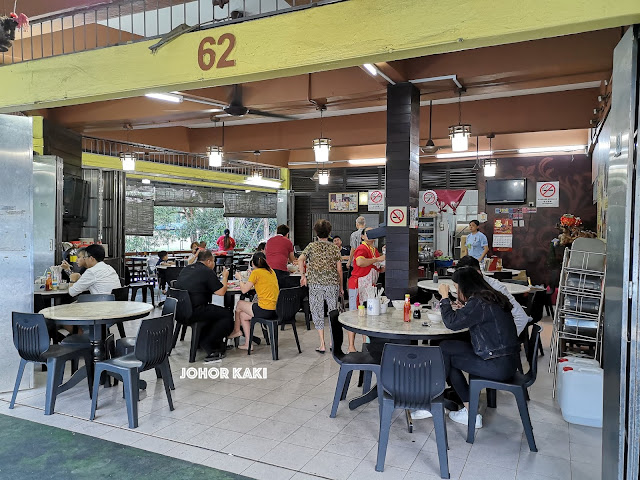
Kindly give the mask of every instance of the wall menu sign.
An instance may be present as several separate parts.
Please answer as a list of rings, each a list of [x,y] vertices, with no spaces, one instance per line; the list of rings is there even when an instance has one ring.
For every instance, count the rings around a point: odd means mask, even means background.
[[[353,193],[329,193],[329,212],[358,212],[358,191]]]

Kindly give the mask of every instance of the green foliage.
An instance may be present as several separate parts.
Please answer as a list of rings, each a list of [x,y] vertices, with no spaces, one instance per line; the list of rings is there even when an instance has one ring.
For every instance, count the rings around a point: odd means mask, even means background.
[[[154,236],[126,236],[125,247],[126,252],[156,251],[162,249],[188,249],[191,242],[196,241],[206,241],[208,248],[216,248],[216,241],[223,234],[225,228],[231,229],[238,248],[254,249],[265,238],[264,225],[264,218],[224,218],[222,208],[168,207],[154,207]],[[275,218],[269,218],[268,225],[267,238],[275,234],[277,223]]]

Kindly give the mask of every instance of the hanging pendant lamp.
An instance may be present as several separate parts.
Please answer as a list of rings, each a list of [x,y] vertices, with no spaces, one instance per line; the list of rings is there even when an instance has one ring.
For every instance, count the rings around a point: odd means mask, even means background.
[[[221,167],[223,159],[224,135],[224,123],[222,123],[222,146],[211,146],[207,147],[207,153],[209,161],[209,167]]]
[[[325,105],[322,105],[317,108],[320,110],[320,137],[313,140],[312,149],[313,147],[315,158],[316,163],[325,163],[329,161],[329,153],[331,146],[331,139],[323,137],[322,133],[322,129],[323,111],[327,109]]]
[[[491,158],[484,161],[483,170],[485,177],[495,177],[497,168],[497,160]],[[490,142],[489,151],[493,153],[492,146],[492,140],[495,136],[494,134],[490,134],[486,136],[488,137]]]
[[[471,130],[471,126],[468,124],[463,124],[461,116],[461,99],[462,89],[459,89],[459,96],[458,106],[459,114],[459,123],[449,127],[449,134],[452,144],[451,148],[453,152],[459,152],[468,150],[468,146]]]

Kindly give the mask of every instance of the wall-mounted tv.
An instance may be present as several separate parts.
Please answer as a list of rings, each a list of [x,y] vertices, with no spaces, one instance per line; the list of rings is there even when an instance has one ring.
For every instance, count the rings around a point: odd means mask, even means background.
[[[80,178],[71,176],[65,176],[63,183],[63,205],[64,211],[63,216],[64,220],[73,221],[86,221],[88,217],[89,187],[89,182],[85,181]]]
[[[527,197],[527,190],[526,179],[491,179],[486,181],[485,195],[486,195],[486,204],[522,204],[526,203]]]

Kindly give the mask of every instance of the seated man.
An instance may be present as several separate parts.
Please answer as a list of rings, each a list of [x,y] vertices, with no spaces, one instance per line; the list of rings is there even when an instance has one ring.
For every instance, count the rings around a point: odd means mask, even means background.
[[[94,244],[82,249],[78,253],[78,265],[87,269],[80,277],[77,273],[71,273],[71,279],[72,283],[69,289],[69,295],[74,297],[88,290],[92,294],[111,294],[112,290],[121,287],[119,276],[116,271],[109,265],[103,262],[106,254],[102,245]]]
[[[215,262],[213,254],[208,250],[198,252],[197,261],[193,264],[185,267],[181,272],[176,283],[176,288],[188,291],[191,301],[193,310],[192,323],[199,322],[206,322],[202,332],[199,346],[205,350],[206,354],[205,363],[220,362],[225,356],[226,346],[224,340],[232,331],[234,326],[233,314],[226,308],[210,304],[213,294],[224,296],[227,290],[228,269],[224,269],[222,275],[222,283],[214,272]]]
[[[344,260],[348,260],[350,256],[351,250],[350,246],[347,246],[343,245],[341,237],[337,235],[333,237],[333,243],[340,249],[341,259]]]

